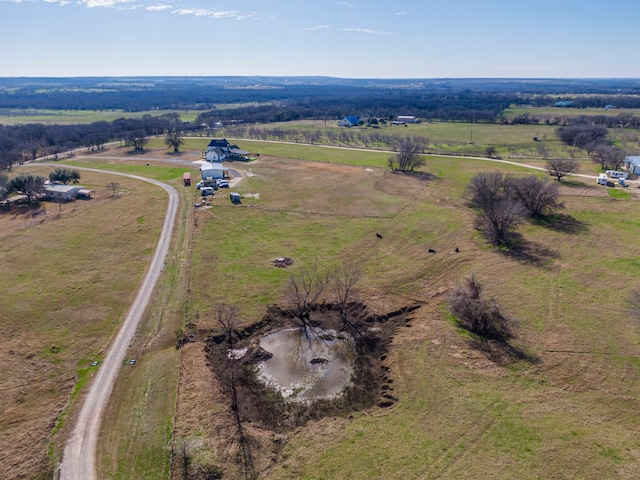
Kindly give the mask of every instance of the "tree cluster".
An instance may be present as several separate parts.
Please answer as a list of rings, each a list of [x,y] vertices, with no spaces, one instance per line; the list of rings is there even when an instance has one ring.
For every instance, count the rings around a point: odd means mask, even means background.
[[[54,183],[62,183],[66,185],[70,182],[76,184],[80,181],[81,176],[79,171],[74,169],[58,168],[49,174],[49,180]]]
[[[415,169],[425,165],[426,161],[423,155],[423,146],[419,143],[414,142],[409,139],[400,142],[398,153],[388,159],[389,166],[392,171],[413,172]]]
[[[45,179],[43,176],[35,174],[20,174],[9,181],[6,187],[5,200],[10,193],[18,193],[26,196],[29,203],[35,200],[37,201],[40,195],[44,192],[45,184]]]
[[[486,237],[490,242],[496,245],[508,245],[516,228],[526,216],[533,217],[543,216],[563,207],[559,199],[559,186],[534,176],[527,176],[518,178],[498,172],[483,172],[473,177],[467,187],[467,192],[470,205],[477,209],[476,226]]]

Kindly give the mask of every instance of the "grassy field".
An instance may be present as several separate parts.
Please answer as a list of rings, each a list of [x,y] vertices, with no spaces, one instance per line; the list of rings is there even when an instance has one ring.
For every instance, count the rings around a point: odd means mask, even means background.
[[[510,125],[454,122],[426,122],[401,126],[384,125],[379,128],[359,127],[348,129],[338,127],[335,122],[311,121],[299,121],[278,124],[278,128],[288,129],[301,132],[305,130],[321,131],[327,134],[331,132],[336,136],[338,145],[349,146],[388,149],[388,145],[376,144],[373,140],[377,134],[401,138],[410,137],[420,137],[428,139],[427,152],[446,155],[486,156],[486,147],[495,147],[498,157],[512,160],[527,159],[543,159],[539,148],[546,148],[549,157],[565,157],[569,155],[567,150],[555,135],[556,126],[546,125]],[[638,139],[624,131],[626,144],[637,142]],[[347,143],[341,143],[340,133],[346,133],[353,138]],[[235,134],[231,131],[228,135],[223,129],[219,135],[231,137]],[[256,128],[271,129],[275,125],[264,125]],[[361,138],[373,138],[366,146]],[[325,137],[320,143],[329,142]],[[534,137],[538,137],[538,141],[534,141]]]
[[[139,112],[126,112],[122,110],[47,110],[35,109],[31,110],[19,109],[0,109],[0,124],[7,125],[16,125],[32,123],[53,124],[67,125],[74,124],[83,124],[104,121],[112,121],[121,118],[141,118],[145,115],[158,116],[169,113],[178,113],[183,121],[194,121],[201,111],[191,110],[155,110]]]
[[[423,304],[396,333],[385,361],[398,402],[390,409],[375,407],[347,418],[326,418],[273,439],[273,450],[255,454],[263,479],[379,478],[637,478],[640,474],[639,404],[640,392],[640,335],[625,305],[629,290],[640,283],[639,223],[628,220],[640,214],[639,194],[631,188],[610,190],[574,180],[563,185],[564,216],[553,221],[524,223],[520,229],[524,240],[517,253],[489,248],[473,228],[473,214],[464,203],[464,185],[479,171],[500,170],[529,175],[527,168],[462,158],[428,157],[424,175],[393,174],[385,168],[388,154],[237,140],[242,148],[261,153],[258,161],[229,164],[243,174],[243,180],[231,189],[245,196],[238,207],[231,204],[224,189],[207,205],[194,209],[195,188],[182,189],[184,200],[179,229],[156,300],[130,351],[137,367],[123,369],[101,434],[100,467],[103,478],[168,478],[171,431],[177,430],[173,443],[198,450],[197,462],[223,466],[230,461],[215,437],[220,418],[226,411],[199,342],[176,352],[174,330],[186,322],[217,333],[210,311],[220,301],[238,305],[243,325],[258,321],[269,304],[282,302],[288,276],[313,263],[325,268],[355,260],[366,274],[359,287],[360,294],[374,312],[385,313],[418,300]],[[91,378],[90,362],[101,353],[143,269],[159,226],[164,195],[152,188],[120,178],[125,194],[2,238],[0,262],[11,301],[0,307],[11,346],[0,351],[3,364],[17,369],[0,383],[8,394],[3,402],[3,467],[11,462],[33,436],[16,436],[27,426],[39,432],[45,470],[47,437],[78,381]],[[519,320],[518,336],[506,352],[495,345],[479,345],[453,324],[444,301],[448,290],[472,271],[486,284],[487,293]],[[120,170],[176,183],[187,166],[175,161],[199,156],[209,139],[188,139],[184,156],[166,155],[161,144],[143,156],[130,157],[123,148],[73,163]],[[105,183],[100,174],[83,175],[82,184],[96,188]],[[276,269],[270,261],[285,255],[295,260],[290,269]],[[30,382],[41,399],[26,395],[18,387]],[[59,436],[70,425],[63,413]],[[55,460],[61,445],[51,450]],[[171,421],[175,401],[176,424]]]
[[[634,478],[640,474],[637,403],[640,386],[640,352],[638,333],[624,303],[630,288],[640,282],[637,266],[640,251],[635,242],[640,226],[624,219],[640,214],[637,194],[633,191],[627,199],[607,199],[596,186],[574,183],[564,189],[565,213],[571,220],[571,228],[552,223],[526,223],[521,230],[526,242],[517,256],[488,248],[473,229],[473,218],[462,197],[465,183],[478,171],[497,169],[495,164],[461,159],[429,158],[427,170],[436,176],[430,179],[394,175],[380,168],[385,159],[344,150],[336,159],[319,147],[317,156],[299,146],[265,147],[259,161],[244,166],[249,175],[237,189],[242,193],[259,193],[259,198],[248,197],[236,208],[221,196],[197,216],[188,319],[202,327],[215,327],[207,313],[214,303],[222,300],[239,305],[244,323],[254,322],[269,303],[282,301],[286,276],[311,263],[327,266],[356,259],[367,274],[360,289],[375,309],[390,308],[410,298],[422,299],[426,305],[414,314],[410,327],[398,332],[387,360],[399,401],[393,409],[374,408],[350,418],[324,419],[287,435],[283,452],[263,476],[272,479],[371,478],[525,478],[599,477]],[[454,327],[444,305],[444,292],[473,270],[487,286],[488,292],[521,322],[515,346],[521,357],[484,351]],[[201,414],[183,438],[200,438],[214,420]],[[289,271],[273,268],[269,261],[280,256],[292,256],[295,266]],[[304,157],[306,161],[288,160],[278,155]],[[515,175],[525,171],[513,166]]]

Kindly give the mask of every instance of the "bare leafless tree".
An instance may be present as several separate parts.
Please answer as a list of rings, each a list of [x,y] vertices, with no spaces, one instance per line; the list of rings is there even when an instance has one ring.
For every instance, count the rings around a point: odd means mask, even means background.
[[[330,284],[331,279],[329,274],[320,272],[316,265],[301,270],[298,274],[291,275],[288,280],[286,296],[288,303],[292,306],[296,316],[302,323],[305,328],[309,327],[311,307],[318,304],[320,298]]]
[[[512,177],[501,172],[483,172],[473,177],[467,187],[467,194],[470,205],[478,209],[478,215],[476,219],[476,228],[482,231],[487,239],[492,243],[496,245],[508,244],[513,230],[517,227],[526,211],[522,203],[514,198],[514,181]]]
[[[614,145],[598,145],[593,149],[591,157],[593,162],[599,164],[603,170],[617,170],[622,166],[626,154],[624,150]]]
[[[239,323],[237,313],[238,315],[238,307],[236,306],[223,303],[215,304],[213,311],[213,315],[215,320],[222,328],[226,337],[227,337],[228,346],[231,350],[233,347],[233,335]]]
[[[480,212],[476,218],[476,226],[484,235],[489,242],[495,245],[510,245],[515,228],[521,223],[526,210],[521,202],[511,199],[498,200],[490,204]]]
[[[359,264],[355,263],[345,263],[336,268],[332,273],[334,295],[336,302],[344,327],[348,329],[353,333],[358,333],[357,329],[349,317],[348,310],[348,305],[354,294],[354,287],[362,279],[362,270]]]
[[[466,194],[471,206],[479,208],[483,210],[489,207],[497,201],[509,199],[512,195],[513,185],[513,176],[506,175],[501,172],[482,172],[472,178],[468,185]]]
[[[555,158],[548,160],[547,167],[546,167],[549,174],[555,176],[559,182],[562,177],[570,175],[578,171],[579,166],[578,161],[573,158]]]
[[[389,159],[388,163],[391,169],[406,172],[411,172],[427,163],[422,153],[424,147],[419,143],[408,138],[401,141],[399,145],[399,150],[397,154]]]
[[[552,212],[565,206],[559,200],[559,184],[543,180],[533,175],[529,175],[514,180],[513,185],[514,197],[523,204],[526,209],[529,216],[535,217],[539,217]]]
[[[112,191],[113,197],[114,197],[117,195],[120,188],[120,184],[116,182],[109,182],[111,183],[107,184],[106,188]]]

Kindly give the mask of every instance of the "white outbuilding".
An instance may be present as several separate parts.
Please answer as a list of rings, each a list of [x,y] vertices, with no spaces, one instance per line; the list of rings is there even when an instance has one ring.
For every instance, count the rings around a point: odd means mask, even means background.
[[[51,199],[52,201],[61,202],[70,201],[74,199],[83,191],[87,191],[84,186],[73,185],[55,184],[51,184],[46,186],[44,191],[47,198]]]

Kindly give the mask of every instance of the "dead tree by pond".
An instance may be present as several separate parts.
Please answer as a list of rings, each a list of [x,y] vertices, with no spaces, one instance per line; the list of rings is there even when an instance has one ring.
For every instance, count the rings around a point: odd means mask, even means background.
[[[359,331],[349,317],[348,310],[348,306],[354,294],[354,287],[362,279],[362,270],[359,264],[352,263],[346,263],[336,268],[333,272],[333,285],[334,295],[336,302],[344,328],[354,334],[358,334]]]
[[[214,306],[213,313],[214,318],[218,324],[222,327],[224,334],[227,339],[229,349],[233,349],[233,333],[236,329],[239,323],[237,315],[238,313],[238,307],[224,303],[220,303]]]
[[[316,265],[300,271],[300,273],[291,275],[288,279],[286,297],[295,315],[300,321],[305,330],[312,326],[310,315],[312,308],[318,304],[322,295],[330,285],[331,281],[330,275],[319,271]]]

